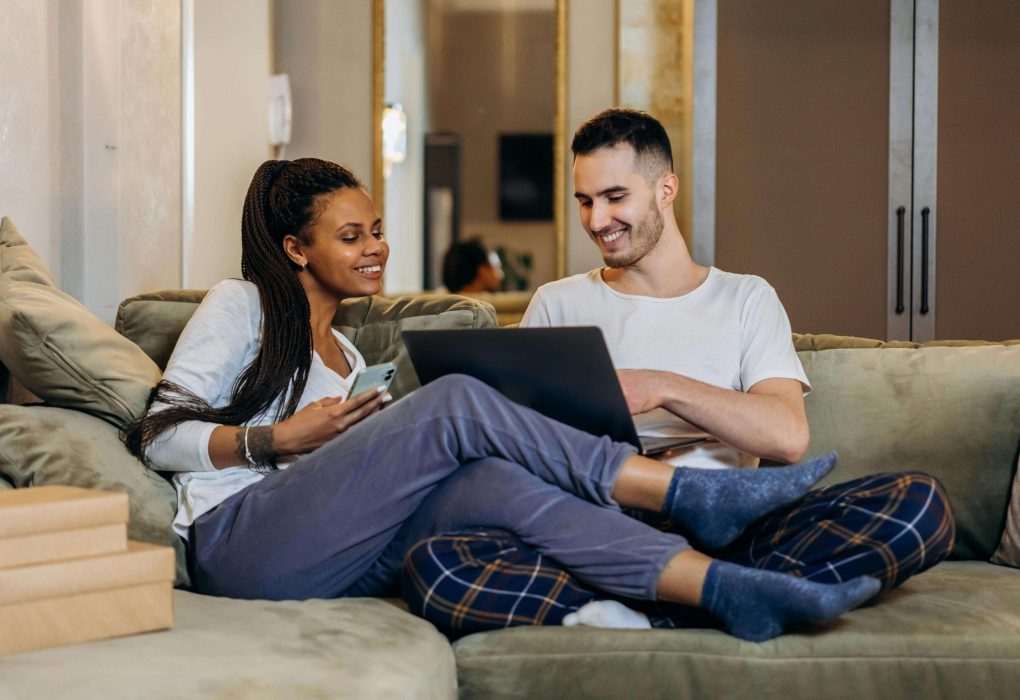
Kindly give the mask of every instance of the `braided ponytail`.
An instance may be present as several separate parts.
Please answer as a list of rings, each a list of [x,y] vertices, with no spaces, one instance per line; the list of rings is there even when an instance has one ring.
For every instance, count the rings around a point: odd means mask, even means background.
[[[312,360],[313,348],[310,304],[296,273],[300,269],[283,251],[283,238],[292,233],[304,242],[309,242],[307,227],[318,215],[319,196],[339,190],[363,186],[351,172],[337,164],[312,158],[290,161],[267,161],[258,168],[249,187],[242,213],[242,277],[257,286],[263,313],[261,340],[256,356],[237,378],[232,388],[230,404],[221,408],[214,408],[186,388],[164,379],[150,393],[149,406],[158,401],[168,407],[147,414],[124,428],[124,440],[129,450],[144,463],[147,445],[166,430],[184,421],[197,420],[229,425],[243,425],[269,408],[279,396],[284,396],[274,420],[279,421],[293,415],[305,387]]]

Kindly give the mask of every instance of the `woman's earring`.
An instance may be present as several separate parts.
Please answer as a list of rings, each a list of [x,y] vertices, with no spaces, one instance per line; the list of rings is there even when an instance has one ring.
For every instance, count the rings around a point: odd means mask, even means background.
[[[308,263],[306,262],[301,264],[301,270],[303,271],[307,270],[308,266]]]

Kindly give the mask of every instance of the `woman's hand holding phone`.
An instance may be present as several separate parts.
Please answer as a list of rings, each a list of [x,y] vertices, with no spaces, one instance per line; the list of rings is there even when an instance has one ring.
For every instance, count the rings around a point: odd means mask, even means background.
[[[287,419],[278,424],[275,443],[279,454],[302,454],[313,451],[357,423],[379,410],[390,398],[384,387],[382,391],[376,390],[363,391],[342,401],[337,397],[328,397],[312,403],[306,406]]]

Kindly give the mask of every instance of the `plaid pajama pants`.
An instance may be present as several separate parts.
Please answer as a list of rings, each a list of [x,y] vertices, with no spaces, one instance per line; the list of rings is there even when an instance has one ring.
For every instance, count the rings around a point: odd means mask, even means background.
[[[746,566],[782,572],[819,582],[836,583],[866,574],[880,579],[886,592],[946,558],[954,543],[955,525],[948,499],[940,482],[927,474],[913,472],[872,475],[814,491],[799,501],[768,516],[723,550],[707,552],[712,556]],[[402,572],[403,595],[412,612],[421,615],[452,636],[521,625],[560,624],[564,616],[596,598],[609,598],[584,585],[552,559],[542,556],[509,531],[486,529],[455,532],[426,538],[407,551]],[[710,626],[713,622],[703,611],[674,604],[622,599],[623,603],[646,612],[656,627]],[[653,523],[666,530],[669,523]]]

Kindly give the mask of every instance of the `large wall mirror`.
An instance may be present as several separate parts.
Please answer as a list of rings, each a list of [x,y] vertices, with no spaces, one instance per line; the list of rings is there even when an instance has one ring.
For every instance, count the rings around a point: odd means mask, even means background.
[[[388,292],[438,288],[442,283],[442,258],[452,242],[476,239],[502,259],[505,290],[531,290],[564,274],[563,221],[564,94],[565,0],[375,0],[373,21],[375,33],[374,69],[375,139],[374,193],[382,205],[387,234],[401,242],[401,255],[391,263],[387,286]]]

